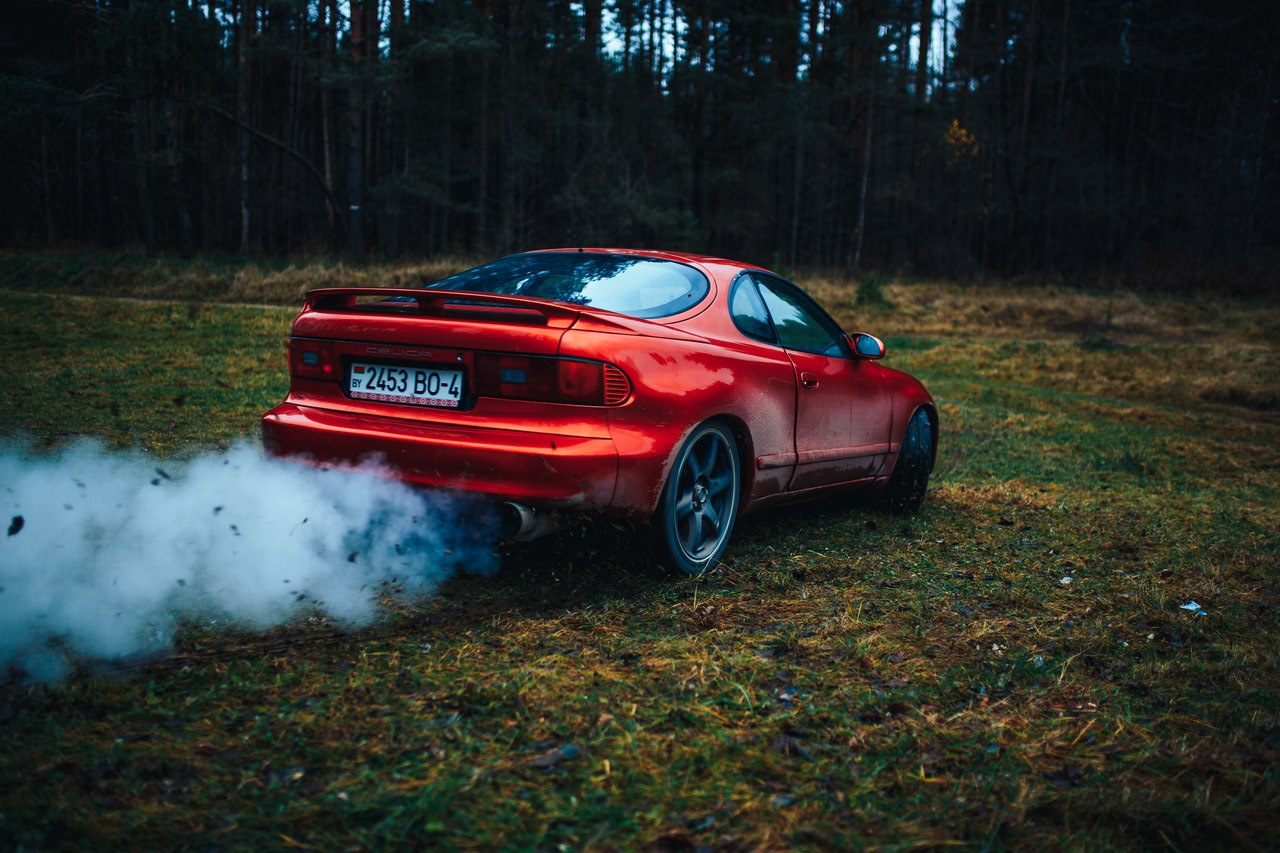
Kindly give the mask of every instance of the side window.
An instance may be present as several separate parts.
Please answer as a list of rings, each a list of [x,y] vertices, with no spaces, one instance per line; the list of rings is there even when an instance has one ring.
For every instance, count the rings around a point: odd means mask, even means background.
[[[740,275],[733,283],[730,296],[730,308],[732,319],[739,330],[749,337],[769,343],[774,343],[775,339],[768,312],[752,278],[747,275]]]
[[[779,342],[783,347],[800,351],[837,357],[847,355],[843,342],[844,335],[832,320],[803,292],[786,282],[775,278],[757,275],[753,276],[758,283],[760,292],[772,318]]]

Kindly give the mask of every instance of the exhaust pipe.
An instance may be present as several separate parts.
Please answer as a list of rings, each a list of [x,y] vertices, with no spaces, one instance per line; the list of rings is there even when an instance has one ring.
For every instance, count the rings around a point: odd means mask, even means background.
[[[502,518],[502,537],[510,541],[531,541],[554,532],[559,528],[553,514],[513,501],[508,501],[501,504]]]

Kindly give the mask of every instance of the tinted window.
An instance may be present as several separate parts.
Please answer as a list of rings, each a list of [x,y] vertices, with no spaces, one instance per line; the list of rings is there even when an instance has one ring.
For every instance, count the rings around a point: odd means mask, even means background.
[[[456,290],[535,297],[603,309],[638,318],[653,318],[674,315],[696,305],[709,293],[709,283],[703,274],[691,267],[674,261],[614,255],[576,253],[533,253],[509,256],[428,285],[430,289]]]
[[[806,352],[835,356],[841,356],[847,354],[843,342],[844,335],[835,324],[810,298],[797,288],[783,281],[765,276],[754,276],[759,285],[760,293],[770,313],[779,342],[783,347]]]
[[[753,280],[748,275],[741,275],[735,281],[732,287],[730,298],[730,309],[732,318],[736,326],[747,336],[771,343],[775,341],[767,310]]]

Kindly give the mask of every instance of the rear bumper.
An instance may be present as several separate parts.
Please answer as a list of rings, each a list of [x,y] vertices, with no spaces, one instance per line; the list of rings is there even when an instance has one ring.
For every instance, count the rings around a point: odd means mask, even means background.
[[[613,440],[474,427],[443,427],[283,403],[264,415],[262,423],[264,447],[275,456],[296,456],[319,463],[353,466],[372,459],[391,468],[401,480],[415,485],[458,488],[500,499],[518,501],[536,505],[604,510],[612,507],[618,472],[618,458]]]

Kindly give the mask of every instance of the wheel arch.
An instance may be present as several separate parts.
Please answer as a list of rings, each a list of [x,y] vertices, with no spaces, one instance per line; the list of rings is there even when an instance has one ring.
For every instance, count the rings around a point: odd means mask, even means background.
[[[717,423],[724,425],[733,437],[739,463],[739,489],[738,510],[741,515],[749,503],[756,470],[754,462],[754,443],[750,429],[744,419],[730,412],[723,411],[703,418],[691,424],[673,448],[671,456],[664,467],[659,489],[664,488],[672,473],[680,447],[698,430],[706,424]],[[650,514],[650,518],[660,510],[660,499]]]
[[[939,418],[934,401],[931,398],[913,402],[909,408],[903,407],[909,413],[899,421],[895,418],[893,437],[897,440],[898,448],[891,456],[891,464],[885,466],[878,478],[879,483],[878,488],[882,488],[888,482],[901,457],[901,448],[906,436],[906,432],[918,412],[924,411],[929,421],[931,436],[931,448],[930,471],[936,467],[939,432]]]
[[[728,427],[734,438],[739,460],[739,495],[738,508],[741,515],[748,506],[753,489],[756,470],[754,444],[750,430],[745,421],[733,414],[723,413],[707,419],[709,421],[720,421]]]
[[[932,470],[936,468],[939,434],[939,418],[936,406],[932,401],[928,401],[919,405],[912,413],[911,418],[915,417],[916,412],[924,410],[929,420],[932,433],[930,469]]]

